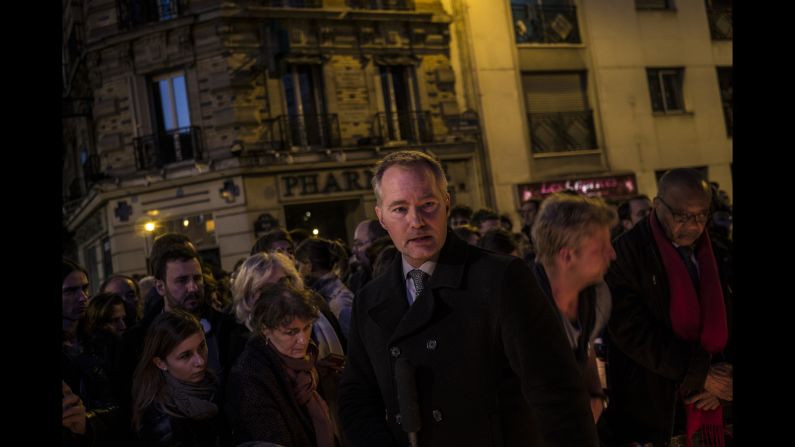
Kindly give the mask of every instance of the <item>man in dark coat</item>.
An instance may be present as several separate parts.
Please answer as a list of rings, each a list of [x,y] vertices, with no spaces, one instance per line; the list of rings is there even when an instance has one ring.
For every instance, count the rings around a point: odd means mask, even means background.
[[[727,345],[730,335],[731,288],[723,264],[727,258],[711,243],[705,231],[710,201],[709,187],[697,171],[689,169],[673,169],[661,178],[651,214],[614,242],[618,260],[612,264],[605,278],[612,291],[613,309],[609,324],[608,379],[610,403],[600,423],[600,436],[609,445],[623,445],[633,442],[669,445],[674,437],[698,431],[713,434],[722,431],[722,410],[732,398],[731,350]]]
[[[347,363],[340,388],[339,405],[343,428],[354,446],[407,446],[409,438],[402,429],[395,375],[396,361],[406,359],[413,366],[421,428],[417,432],[418,446],[492,446],[539,445],[543,438],[549,446],[595,446],[597,441],[587,393],[554,308],[541,292],[528,266],[521,259],[490,253],[459,240],[446,228],[449,205],[446,179],[439,163],[422,152],[406,151],[389,154],[377,167],[373,182],[377,201],[376,214],[402,256],[396,256],[388,271],[365,286],[354,303]]]

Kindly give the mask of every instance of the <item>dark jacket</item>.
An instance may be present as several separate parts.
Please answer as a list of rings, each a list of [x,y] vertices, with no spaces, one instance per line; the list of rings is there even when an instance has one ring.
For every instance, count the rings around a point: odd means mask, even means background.
[[[587,287],[578,294],[577,317],[580,333],[576,340],[576,347],[571,348],[584,379],[584,383],[591,398],[605,398],[594,358],[590,354],[592,342],[599,332],[603,330],[609,316],[609,294],[605,285],[600,283],[600,290],[605,291],[605,296],[599,296],[596,285]],[[533,272],[542,290],[553,306],[557,307],[552,294],[550,282],[545,269],[541,263],[533,263]],[[558,311],[561,321],[565,317]]]
[[[276,353],[269,348],[261,336],[251,335],[243,352],[239,357],[229,376],[226,412],[232,427],[235,445],[249,441],[262,441],[271,442],[286,446],[307,447],[316,445],[314,430],[309,414],[296,400],[291,384]]]
[[[80,397],[87,410],[87,433],[82,436],[72,435],[65,429],[64,445],[90,445],[95,447],[108,446],[125,446],[130,443],[131,435],[129,428],[129,414],[120,404],[124,390],[119,375],[119,337],[98,330],[94,337],[87,339],[81,339],[82,343],[78,348],[62,345],[62,361],[61,368],[63,381]]]
[[[613,297],[613,310],[608,326],[608,383],[610,403],[600,422],[600,436],[609,446],[632,441],[664,443],[672,437],[675,423],[682,417],[683,408],[676,395],[680,391],[687,395],[702,390],[711,363],[731,360],[729,344],[721,355],[712,356],[697,343],[684,342],[675,336],[671,326],[669,286],[662,259],[651,230],[650,221],[646,218],[613,242],[617,258],[612,264],[606,276]],[[731,314],[732,290],[727,278],[727,256],[717,245],[713,245],[723,288],[729,326],[729,343],[731,343]]]
[[[597,441],[585,387],[554,309],[543,295],[526,263],[517,258],[494,254],[467,244],[449,230],[429,285],[409,308],[400,255],[395,257],[388,271],[367,284],[355,300],[349,343],[348,360],[340,388],[340,412],[344,430],[354,446],[405,446],[409,442],[398,421],[399,408],[394,378],[395,360],[406,357],[416,368],[416,383],[422,427],[418,433],[419,444],[427,446],[496,446],[539,445],[536,441],[543,434],[550,446],[595,446]]]
[[[138,434],[140,447],[218,447],[219,443],[219,426],[220,416],[207,420],[197,420],[172,416],[153,404],[144,411],[141,422],[141,429]]]

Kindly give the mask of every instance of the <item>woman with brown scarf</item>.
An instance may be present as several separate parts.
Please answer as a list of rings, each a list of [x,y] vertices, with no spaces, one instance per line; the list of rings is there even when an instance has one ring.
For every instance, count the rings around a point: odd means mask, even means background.
[[[227,412],[233,427],[234,442],[238,444],[253,441],[263,441],[288,446],[332,447],[336,445],[334,428],[327,405],[317,390],[318,374],[315,365],[318,349],[310,340],[313,322],[318,318],[319,312],[308,292],[282,283],[265,285],[260,291],[260,298],[255,305],[250,322],[255,331],[230,373],[227,394]]]

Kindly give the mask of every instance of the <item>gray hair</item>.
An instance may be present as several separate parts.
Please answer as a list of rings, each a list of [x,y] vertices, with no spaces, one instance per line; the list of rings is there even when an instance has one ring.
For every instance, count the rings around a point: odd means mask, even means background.
[[[273,282],[270,278],[275,266],[281,267],[294,286],[304,288],[303,280],[289,257],[281,253],[271,253],[261,252],[253,255],[244,261],[232,285],[233,307],[237,321],[253,331],[251,323],[251,317],[254,306],[259,297],[259,291],[266,283]]]
[[[447,197],[448,182],[443,169],[440,163],[428,154],[418,151],[399,151],[387,155],[375,165],[375,173],[372,179],[372,186],[379,206],[381,205],[380,184],[384,174],[387,169],[394,166],[400,166],[406,168],[414,168],[420,166],[425,166],[430,169],[435,178],[443,197]]]
[[[616,212],[609,207],[602,198],[595,197],[577,196],[561,193],[557,193],[548,197],[543,201],[532,229],[532,238],[536,251],[536,258],[542,265],[549,266],[553,265],[555,256],[565,247],[577,247],[583,237],[590,235],[594,226],[603,226],[612,227],[617,221]]]

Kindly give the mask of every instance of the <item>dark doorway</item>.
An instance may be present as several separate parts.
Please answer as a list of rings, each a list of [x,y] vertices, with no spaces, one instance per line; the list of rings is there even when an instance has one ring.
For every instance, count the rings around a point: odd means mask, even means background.
[[[356,224],[355,219],[355,213],[359,206],[359,200],[347,200],[341,201],[319,202],[285,206],[286,225],[289,230],[300,228],[307,230],[311,236],[314,229],[318,230],[317,236],[328,239],[341,239],[344,244],[349,246],[348,233],[348,228]]]

